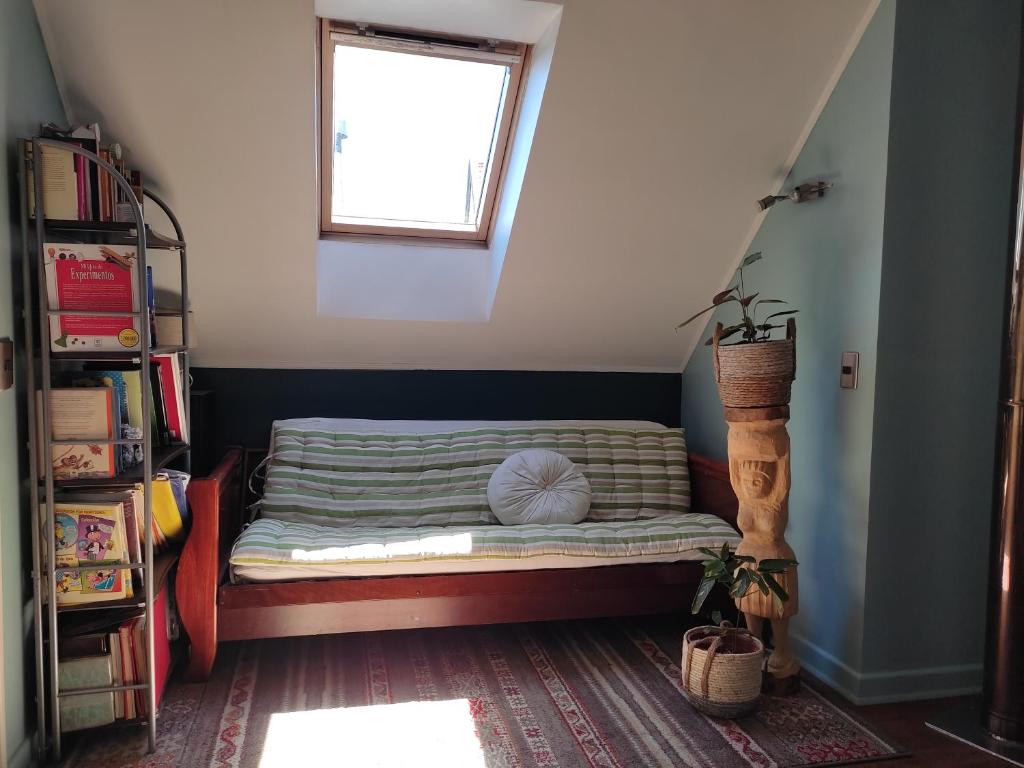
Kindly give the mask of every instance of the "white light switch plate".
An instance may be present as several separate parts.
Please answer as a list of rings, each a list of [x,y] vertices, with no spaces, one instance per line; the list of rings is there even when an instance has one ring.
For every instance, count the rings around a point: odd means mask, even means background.
[[[0,390],[7,390],[13,386],[13,344],[12,340],[8,338],[0,339]]]
[[[859,353],[855,352],[843,352],[841,360],[840,387],[848,389],[855,389],[858,385],[859,361]]]

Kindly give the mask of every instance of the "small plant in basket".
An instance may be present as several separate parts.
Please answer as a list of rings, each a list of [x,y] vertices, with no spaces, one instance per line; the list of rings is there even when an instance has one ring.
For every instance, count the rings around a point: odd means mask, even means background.
[[[751,635],[746,629],[734,627],[728,622],[722,622],[717,626],[701,626],[688,630],[684,637],[682,668],[683,689],[687,698],[697,709],[712,716],[728,718],[738,717],[755,709],[761,688],[764,648],[760,639]],[[796,565],[797,561],[786,559],[765,559],[758,562],[755,558],[735,554],[726,543],[719,552],[705,547],[699,550],[709,557],[703,563],[704,573],[691,607],[692,614],[698,614],[715,584],[723,584],[733,599],[744,596],[752,589],[756,589],[782,603],[790,598],[775,576]]]
[[[753,557],[737,555],[730,548],[728,544],[723,544],[721,550],[717,551],[704,547],[698,549],[710,558],[702,562],[704,569],[703,577],[692,603],[691,612],[697,615],[715,584],[723,584],[728,590],[731,598],[736,599],[745,596],[752,587],[756,587],[766,596],[770,594],[780,603],[786,602],[790,597],[774,576],[798,565],[797,561],[786,559],[765,559],[758,562]]]
[[[764,408],[788,405],[791,395],[791,386],[796,372],[795,321],[796,308],[771,313],[759,319],[761,305],[787,304],[785,300],[761,298],[758,292],[747,294],[743,270],[763,258],[759,251],[745,256],[739,268],[737,283],[714,296],[711,304],[677,326],[677,330],[718,307],[734,303],[739,305],[740,322],[727,326],[717,323],[713,334],[705,344],[712,347],[716,381],[721,401],[726,408]],[[786,327],[785,339],[773,339],[771,332]],[[740,340],[726,344],[722,342],[738,335]],[[785,324],[778,323],[784,317]]]
[[[767,342],[771,340],[771,331],[785,326],[772,321],[796,314],[799,310],[787,310],[771,313],[758,322],[757,317],[760,305],[786,304],[786,300],[774,299],[758,299],[759,293],[746,294],[743,269],[763,258],[761,251],[745,256],[738,270],[739,279],[737,284],[715,295],[710,306],[706,307],[678,325],[677,329],[684,327],[708,312],[726,304],[735,303],[739,305],[741,316],[740,322],[723,328],[719,337],[719,342],[741,333],[741,343]],[[713,337],[704,342],[707,347],[713,344]]]

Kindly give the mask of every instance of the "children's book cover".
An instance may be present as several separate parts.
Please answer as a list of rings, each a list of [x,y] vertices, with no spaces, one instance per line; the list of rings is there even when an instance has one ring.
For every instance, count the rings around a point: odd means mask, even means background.
[[[116,545],[114,535],[116,520],[106,518],[90,514],[80,514],[78,521],[78,537],[76,545],[80,562],[94,563],[103,562],[110,560],[111,551]]]
[[[88,310],[131,313],[140,311],[136,274],[137,256],[134,248],[101,244],[80,244],[46,243],[44,247],[44,269],[50,310]],[[51,348],[54,352],[71,351],[117,351],[138,350],[141,345],[141,330],[138,319],[127,314],[119,316],[57,315],[50,319]]]
[[[51,458],[55,480],[109,478],[117,475],[118,461],[116,446],[104,441],[116,438],[120,431],[118,412],[114,402],[114,389],[107,387],[88,388],[55,388],[50,390],[51,435],[54,440],[82,440],[82,443],[53,445]],[[37,407],[42,411],[42,392],[37,390]],[[40,447],[44,443],[40,433]]]
[[[82,565],[126,564],[126,543],[124,529],[123,502],[111,503],[60,502],[55,505],[54,531],[57,554],[56,561],[60,567],[71,568]],[[57,601],[59,605],[118,599],[132,596],[133,592],[124,570],[113,567],[65,571],[57,581]]]

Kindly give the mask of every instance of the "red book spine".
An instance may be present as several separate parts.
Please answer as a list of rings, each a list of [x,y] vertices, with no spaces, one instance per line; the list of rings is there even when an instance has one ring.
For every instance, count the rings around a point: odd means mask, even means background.
[[[160,380],[167,418],[168,430],[175,441],[183,442],[183,432],[180,417],[181,412],[179,398],[182,396],[178,393],[173,374],[173,364],[170,355],[159,355],[152,358],[159,366],[161,371]]]
[[[154,622],[154,656],[156,700],[158,709],[160,704],[171,666],[171,658],[170,645],[167,633],[167,600],[165,587],[155,597],[153,610]]]
[[[154,598],[153,608],[154,656],[154,684],[156,704],[158,711],[169,673],[171,664],[170,644],[167,634],[167,600],[165,587]],[[131,640],[133,647],[133,657],[137,681],[144,682],[147,677],[145,620],[141,617],[134,620],[131,632]],[[137,716],[141,717],[148,716],[148,697],[144,689],[135,690]]]

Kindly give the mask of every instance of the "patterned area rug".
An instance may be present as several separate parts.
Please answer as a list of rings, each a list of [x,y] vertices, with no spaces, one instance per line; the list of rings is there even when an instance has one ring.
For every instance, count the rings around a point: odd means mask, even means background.
[[[68,762],[73,768],[150,767],[272,768],[327,765],[360,768],[480,768],[686,766],[706,768],[803,766],[879,760],[899,755],[894,747],[807,685],[793,697],[764,697],[755,715],[734,721],[705,718],[690,707],[681,695],[679,660],[682,629],[657,620],[601,620],[327,636],[232,644],[222,649],[212,680],[204,685],[173,685],[166,696],[160,718],[158,752],[144,756],[145,740],[139,729],[105,731],[77,744]]]

